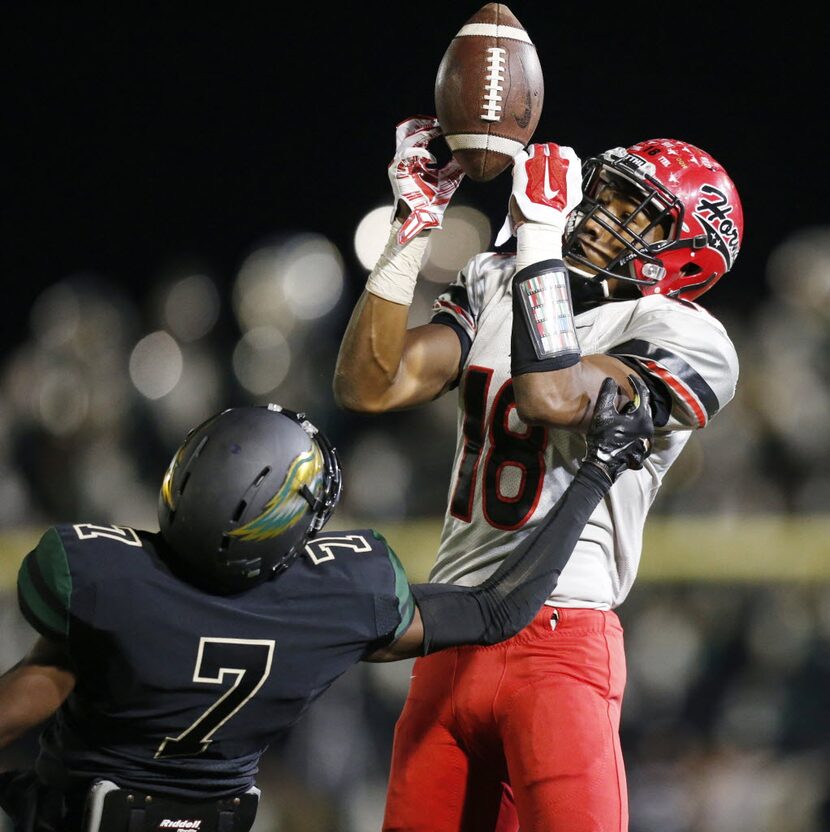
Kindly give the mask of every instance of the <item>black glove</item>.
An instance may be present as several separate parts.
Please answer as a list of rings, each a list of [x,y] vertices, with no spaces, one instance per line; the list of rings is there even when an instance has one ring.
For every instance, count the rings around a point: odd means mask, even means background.
[[[635,399],[628,402],[619,413],[614,404],[619,389],[613,378],[606,378],[601,386],[587,436],[587,452],[583,461],[598,466],[613,483],[626,468],[640,469],[650,453],[654,429],[650,405],[650,396],[648,388],[638,376],[632,374],[627,377],[635,391]]]

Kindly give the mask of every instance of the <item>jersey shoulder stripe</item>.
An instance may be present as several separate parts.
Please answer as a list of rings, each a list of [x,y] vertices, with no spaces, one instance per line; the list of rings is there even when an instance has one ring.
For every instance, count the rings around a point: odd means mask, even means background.
[[[699,427],[703,427],[720,409],[720,404],[715,393],[706,381],[694,368],[678,355],[640,339],[633,339],[610,349],[609,354],[641,359],[646,368],[655,374],[672,389],[675,394],[680,396],[697,420]]]
[[[447,326],[453,330],[458,338],[461,348],[461,353],[458,365],[458,373],[450,385],[449,389],[454,389],[459,385],[463,371],[465,365],[472,345],[472,341],[468,329],[461,325],[455,315],[445,312],[440,312],[431,318],[430,323],[443,325]]]
[[[50,528],[41,538],[37,546],[26,555],[19,570],[17,584],[19,605],[22,613],[32,626],[44,635],[54,638],[65,639],[69,634],[70,604],[72,589],[72,579],[67,556],[61,537],[55,528]]]
[[[456,281],[448,286],[446,290],[433,301],[430,323],[448,326],[455,332],[459,340],[461,348],[461,357],[459,363],[459,372],[452,385],[453,388],[459,383],[462,370],[466,362],[476,331],[476,323],[470,307],[469,298],[462,272]]]
[[[469,297],[465,281],[460,279],[449,285],[445,291],[434,301],[432,309],[433,316],[446,314],[458,320],[468,334],[474,333],[476,323],[470,305]]]
[[[415,610],[415,604],[409,581],[403,566],[398,557],[386,540],[383,535],[372,529],[373,536],[383,545],[394,576],[394,592],[396,604],[394,614],[390,615],[389,605],[382,602],[376,605],[376,617],[378,621],[378,633],[383,635],[392,632],[391,641],[395,640],[403,634],[412,622]]]
[[[584,352],[608,354],[638,364],[638,370],[663,384],[670,394],[672,406],[668,426],[669,430],[702,428],[734,398],[739,372],[739,361],[734,345],[721,322],[705,310],[693,304],[683,304],[660,295],[651,295],[636,300],[603,305],[580,316],[577,323],[586,327],[579,333]]]

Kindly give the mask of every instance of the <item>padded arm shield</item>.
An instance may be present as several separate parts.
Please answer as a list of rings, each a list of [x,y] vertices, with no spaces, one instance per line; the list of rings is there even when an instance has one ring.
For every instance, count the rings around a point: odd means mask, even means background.
[[[582,352],[577,339],[567,270],[563,261],[552,259],[536,263],[521,270],[513,277],[513,319],[511,339],[511,374],[515,376],[531,372],[547,372],[566,368],[578,363]]]

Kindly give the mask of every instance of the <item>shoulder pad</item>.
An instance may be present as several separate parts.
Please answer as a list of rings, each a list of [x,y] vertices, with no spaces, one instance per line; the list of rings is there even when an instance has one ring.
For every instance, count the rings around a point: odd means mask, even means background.
[[[645,372],[652,374],[666,385],[678,407],[672,409],[676,422],[674,427],[701,428],[734,397],[738,374],[738,358],[733,344],[721,323],[703,308],[693,304],[681,304],[659,296],[649,296],[638,302],[619,339],[607,352],[612,355],[636,360]]]
[[[68,636],[70,608],[73,583],[67,554],[57,527],[52,527],[43,534],[36,547],[25,556],[18,572],[17,584],[19,606],[24,616],[37,631],[51,638],[64,639]]]

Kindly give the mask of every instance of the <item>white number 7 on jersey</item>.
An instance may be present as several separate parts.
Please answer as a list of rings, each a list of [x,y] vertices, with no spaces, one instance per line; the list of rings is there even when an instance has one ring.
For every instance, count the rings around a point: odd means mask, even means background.
[[[232,686],[192,724],[176,737],[165,737],[153,757],[160,758],[198,755],[207,749],[215,732],[241,709],[258,691],[270,673],[275,645],[274,640],[259,640],[201,637],[192,681],[209,684],[222,684],[227,674],[237,677]]]

